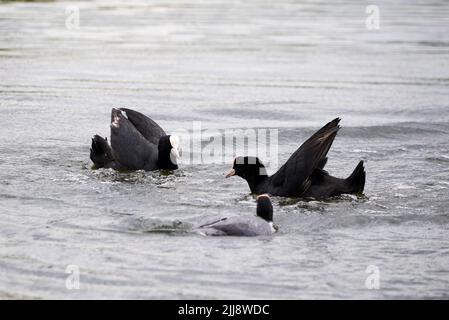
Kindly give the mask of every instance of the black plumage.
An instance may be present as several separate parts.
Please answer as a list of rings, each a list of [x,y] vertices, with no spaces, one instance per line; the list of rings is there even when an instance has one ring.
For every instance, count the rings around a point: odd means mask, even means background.
[[[162,128],[155,122],[146,116],[136,111],[130,109],[124,108],[119,109],[113,108],[111,112],[111,145],[109,146],[106,138],[95,135],[92,141],[90,152],[90,157],[96,168],[111,168],[121,170],[148,170],[165,169],[174,170],[178,168],[176,160],[179,155],[177,149],[178,145],[173,145],[176,140],[171,136],[166,134]]]
[[[288,160],[276,173],[271,176],[266,175],[266,170],[262,162],[256,157],[237,157],[234,161],[233,167],[231,171],[227,176],[237,175],[243,178],[248,182],[251,192],[257,194],[268,193],[275,196],[294,197],[302,197],[325,198],[347,193],[347,194],[360,193],[364,191],[365,177],[365,172],[362,160],[348,179],[342,179],[331,176],[323,169],[327,162],[327,154],[340,128],[339,123],[341,118],[336,118],[320,129],[301,145],[291,156]]]

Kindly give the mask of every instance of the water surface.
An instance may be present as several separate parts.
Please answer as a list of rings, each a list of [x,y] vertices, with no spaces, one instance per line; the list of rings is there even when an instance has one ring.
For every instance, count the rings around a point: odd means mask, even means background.
[[[265,298],[448,298],[449,283],[449,217],[447,207],[449,195],[449,4],[445,1],[376,1],[380,9],[380,30],[368,30],[365,25],[367,3],[359,1],[184,1],[3,2],[0,6],[0,180],[0,298],[234,298],[238,299]],[[203,129],[248,128],[279,128],[279,160],[281,164],[317,128],[340,115],[343,126],[329,154],[328,170],[336,176],[347,177],[360,159],[366,160],[367,180],[364,198],[345,196],[324,202],[274,198],[275,218],[281,232],[270,238],[209,238],[187,233],[188,226],[217,216],[255,214],[255,201],[243,179],[223,179],[233,159],[229,154],[226,163],[185,165],[170,176],[159,172],[116,173],[110,170],[92,170],[88,157],[90,138],[96,133],[109,136],[110,109],[123,106],[137,109],[159,122],[169,132],[192,127],[192,121],[201,121]],[[66,266],[80,266],[80,290],[66,290]],[[380,271],[380,290],[370,290],[365,286],[366,268],[374,264]],[[76,5],[80,10],[80,29],[66,29],[66,7]]]

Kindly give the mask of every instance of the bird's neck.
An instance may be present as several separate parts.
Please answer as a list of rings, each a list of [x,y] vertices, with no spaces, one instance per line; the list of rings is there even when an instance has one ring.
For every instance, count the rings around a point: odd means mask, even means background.
[[[159,151],[157,164],[160,169],[169,170],[174,170],[178,169],[178,167],[177,165],[172,163],[170,159],[170,155]]]
[[[263,192],[259,190],[259,188],[266,179],[268,178],[267,175],[258,175],[256,176],[248,177],[245,179],[247,182],[252,193],[256,193]]]

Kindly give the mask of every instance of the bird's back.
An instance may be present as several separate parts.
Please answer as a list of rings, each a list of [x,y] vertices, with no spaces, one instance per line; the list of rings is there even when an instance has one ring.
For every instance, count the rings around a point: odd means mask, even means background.
[[[218,235],[241,236],[251,236],[268,235],[272,234],[272,229],[270,224],[266,221],[259,217],[255,216],[246,216],[244,217],[236,216],[220,220],[217,222],[199,227],[198,231],[202,231],[207,235]]]

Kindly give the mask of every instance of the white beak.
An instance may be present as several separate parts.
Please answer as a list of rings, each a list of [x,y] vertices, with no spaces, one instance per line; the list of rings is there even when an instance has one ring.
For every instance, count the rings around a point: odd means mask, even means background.
[[[235,175],[235,169],[232,169],[227,173],[226,178],[228,178]]]
[[[180,158],[179,150],[179,137],[171,135],[169,140],[172,147],[171,151],[170,152],[170,159],[173,164],[177,165]]]
[[[172,148],[170,152],[170,159],[172,163],[176,165],[177,163],[178,165],[178,160],[180,159],[180,155],[178,149],[176,148]]]

